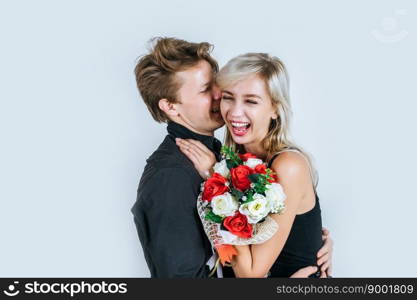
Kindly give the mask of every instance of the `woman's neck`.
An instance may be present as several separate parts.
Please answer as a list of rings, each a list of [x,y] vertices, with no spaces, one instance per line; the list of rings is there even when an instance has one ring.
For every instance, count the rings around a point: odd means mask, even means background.
[[[259,158],[260,159],[265,160],[267,155],[266,151],[265,151],[260,143],[256,143],[258,144],[244,144],[242,145],[245,151],[253,154]]]

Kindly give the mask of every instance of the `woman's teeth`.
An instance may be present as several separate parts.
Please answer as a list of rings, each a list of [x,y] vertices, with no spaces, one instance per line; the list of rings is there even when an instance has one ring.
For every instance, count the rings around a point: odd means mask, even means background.
[[[247,133],[250,126],[250,123],[246,122],[239,123],[235,122],[231,122],[232,127],[232,131],[234,135],[241,136],[245,135]]]
[[[250,124],[248,123],[237,123],[233,122],[231,123],[233,127],[246,127]]]

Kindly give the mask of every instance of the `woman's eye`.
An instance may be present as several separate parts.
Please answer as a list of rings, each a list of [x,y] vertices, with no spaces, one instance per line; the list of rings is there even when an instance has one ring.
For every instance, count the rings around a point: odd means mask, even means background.
[[[222,100],[233,100],[233,98],[228,96],[222,96]]]
[[[253,100],[246,100],[247,103],[252,104],[257,104],[257,102]]]
[[[207,88],[204,90],[200,92],[202,93],[206,93],[211,89]]]

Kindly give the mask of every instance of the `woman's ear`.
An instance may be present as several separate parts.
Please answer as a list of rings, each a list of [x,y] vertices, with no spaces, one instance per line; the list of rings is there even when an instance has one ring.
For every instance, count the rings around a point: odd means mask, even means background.
[[[272,109],[273,111],[271,117],[272,120],[277,120],[278,118],[278,113],[279,109],[278,105],[280,104],[272,103]]]
[[[170,102],[168,99],[164,98],[162,99],[160,99],[158,103],[159,108],[168,116],[171,117],[175,117],[179,115],[179,112],[177,111],[175,103]]]

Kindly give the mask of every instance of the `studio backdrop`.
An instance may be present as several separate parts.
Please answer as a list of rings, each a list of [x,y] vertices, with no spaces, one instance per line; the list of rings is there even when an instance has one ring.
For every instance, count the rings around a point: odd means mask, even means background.
[[[148,277],[149,273],[130,210],[136,198],[137,187],[146,159],[162,141],[166,133],[166,125],[155,123],[137,91],[133,70],[139,56],[147,52],[149,39],[156,36],[175,37],[195,42],[207,41],[215,46],[213,54],[221,66],[234,56],[248,52],[267,52],[282,59],[289,71],[291,100],[293,108],[292,137],[311,154],[319,174],[318,193],[321,201],[323,224],[330,230],[334,243],[334,277],[378,277],[417,276],[417,244],[415,233],[417,223],[415,115],[417,108],[416,72],[417,68],[417,3],[411,0],[389,1],[216,1],[98,1],[2,1],[0,5],[0,244],[0,277]],[[222,128],[215,135],[222,141],[224,132]]]

